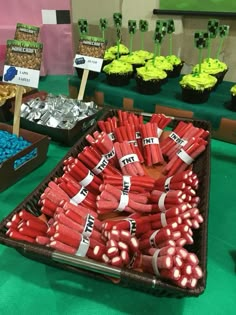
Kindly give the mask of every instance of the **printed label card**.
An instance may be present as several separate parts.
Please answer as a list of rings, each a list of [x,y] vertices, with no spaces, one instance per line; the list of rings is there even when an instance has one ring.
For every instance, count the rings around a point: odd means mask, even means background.
[[[7,40],[7,48],[5,64],[3,74],[3,81],[14,84],[36,88],[38,87],[42,57],[43,48],[43,44],[41,43],[25,41],[17,40]]]
[[[78,48],[78,52],[75,57],[73,66],[79,68],[85,69],[97,72],[100,72],[102,67],[104,54],[105,54],[106,46],[106,41],[102,38],[98,37],[86,36],[82,36],[82,37],[79,42]]]

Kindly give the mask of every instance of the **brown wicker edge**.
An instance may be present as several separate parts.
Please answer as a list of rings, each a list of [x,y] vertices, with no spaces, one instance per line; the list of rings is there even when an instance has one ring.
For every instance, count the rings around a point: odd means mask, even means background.
[[[199,206],[200,211],[204,218],[204,222],[198,230],[194,231],[194,244],[188,247],[189,250],[197,254],[204,275],[195,289],[183,289],[161,279],[158,279],[151,275],[127,269],[121,269],[119,285],[140,290],[156,296],[171,297],[177,298],[186,297],[196,297],[203,293],[206,287],[207,269],[207,244],[209,195],[210,169],[210,135],[208,141],[208,146],[201,156],[195,161],[193,170],[198,176],[200,180],[200,186],[198,190],[198,194],[201,199]],[[32,244],[22,241],[18,241],[11,239],[5,235],[6,230],[5,226],[14,214],[24,208],[37,216],[41,213],[38,206],[38,201],[49,181],[62,175],[63,171],[63,160],[70,156],[76,156],[83,148],[87,143],[85,139],[86,135],[93,132],[98,129],[97,123],[86,132],[80,140],[76,143],[42,182],[7,216],[0,222],[0,243],[7,246],[14,248],[26,257],[55,267],[103,280],[108,280],[106,276],[79,268],[56,262],[52,258],[54,250],[37,244]],[[173,126],[177,124],[180,120],[191,122],[197,127],[211,131],[210,122],[201,120],[195,120],[183,118],[175,118],[173,121]],[[118,114],[116,109],[106,111],[99,119],[103,120]]]

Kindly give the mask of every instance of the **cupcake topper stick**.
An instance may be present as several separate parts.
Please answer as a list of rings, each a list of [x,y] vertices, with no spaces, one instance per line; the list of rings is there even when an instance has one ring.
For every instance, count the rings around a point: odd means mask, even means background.
[[[88,33],[88,23],[86,19],[79,19],[78,22],[79,32],[80,36],[87,35]]]
[[[229,32],[229,25],[220,25],[219,27],[219,31],[220,41],[219,46],[217,52],[216,58],[219,59],[220,53],[221,53],[223,44],[226,37],[228,36]]]
[[[201,71],[202,55],[202,49],[206,48],[208,47],[209,33],[207,32],[195,32],[194,35],[194,40],[196,48],[199,50],[199,68],[198,72],[200,75]]]
[[[156,27],[154,33],[154,42],[155,44],[154,49],[154,53],[153,64],[155,63],[155,59],[157,55],[160,56],[161,48],[161,44],[166,34],[167,28],[167,22],[165,21],[157,21],[156,23]]]
[[[128,30],[130,37],[130,44],[129,46],[130,54],[132,53],[133,39],[133,37],[136,32],[137,28],[137,24],[135,20],[128,20]]]
[[[117,39],[117,59],[119,59],[120,55],[119,51],[120,51],[121,32],[122,20],[122,14],[120,13],[114,13],[113,16],[114,25],[116,29]]]
[[[167,32],[169,35],[169,55],[172,55],[173,51],[172,45],[173,39],[173,35],[172,35],[175,30],[174,20],[173,19],[169,19],[167,22]]]
[[[211,55],[212,39],[216,38],[219,28],[219,20],[214,19],[210,19],[208,22],[207,29],[208,29],[209,37],[208,54],[208,59],[209,59]]]
[[[148,29],[148,21],[146,20],[140,20],[139,23],[139,29],[141,33],[141,50],[145,49],[144,48],[144,35],[146,31],[147,33]]]
[[[108,20],[104,18],[100,18],[99,23],[100,29],[102,33],[102,38],[105,39],[105,31],[107,28],[108,24]]]

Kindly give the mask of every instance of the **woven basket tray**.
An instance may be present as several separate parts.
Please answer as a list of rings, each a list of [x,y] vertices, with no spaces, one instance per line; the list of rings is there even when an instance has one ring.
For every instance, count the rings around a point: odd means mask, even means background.
[[[199,280],[196,289],[184,289],[149,274],[128,269],[109,266],[102,263],[98,263],[90,259],[70,255],[59,252],[45,246],[14,240],[5,235],[6,231],[5,225],[11,218],[16,213],[24,208],[37,216],[41,214],[38,204],[41,195],[47,186],[48,182],[52,180],[56,177],[60,177],[63,173],[63,163],[64,159],[70,156],[76,157],[88,143],[85,139],[86,134],[91,133],[98,129],[97,124],[87,131],[85,135],[70,149],[66,155],[51,172],[31,194],[6,217],[0,223],[0,243],[15,249],[28,258],[53,266],[78,273],[109,281],[113,280],[119,285],[136,289],[158,296],[169,297],[185,297],[198,296],[204,292],[206,286],[207,270],[207,236],[208,214],[209,185],[210,173],[210,136],[208,140],[208,145],[206,149],[194,163],[193,170],[198,176],[200,182],[200,186],[198,190],[198,195],[201,199],[199,207],[204,220],[199,229],[194,230],[194,244],[187,248],[198,256],[203,273],[203,278]],[[191,122],[196,126],[210,131],[210,123],[206,121],[175,118],[173,121],[173,127],[181,120]],[[104,120],[109,117],[117,116],[117,110],[110,110],[105,112],[101,119]]]

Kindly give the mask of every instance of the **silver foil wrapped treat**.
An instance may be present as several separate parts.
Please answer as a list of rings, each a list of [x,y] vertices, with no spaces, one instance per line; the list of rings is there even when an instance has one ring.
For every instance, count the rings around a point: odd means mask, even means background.
[[[43,125],[54,128],[70,129],[74,127],[79,120],[81,120],[98,112],[98,107],[93,101],[89,102],[78,101],[74,99],[69,98],[64,95],[60,95],[56,96],[52,94],[48,94],[45,100],[42,100],[39,98],[32,99],[22,104],[21,109],[21,117],[25,118],[29,120],[38,124]]]

